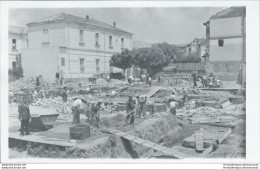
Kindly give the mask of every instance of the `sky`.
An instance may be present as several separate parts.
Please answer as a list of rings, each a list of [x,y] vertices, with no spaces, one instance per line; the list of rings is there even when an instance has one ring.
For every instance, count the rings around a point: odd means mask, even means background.
[[[112,25],[115,21],[118,28],[125,30],[134,34],[134,39],[149,43],[155,43],[166,42],[172,44],[183,44],[191,42],[195,38],[202,38],[206,36],[206,29],[203,23],[209,20],[210,17],[220,11],[228,7],[221,8],[211,7],[196,7],[174,8],[170,8],[71,8],[61,9],[57,8],[21,9],[23,8],[9,10],[9,25],[20,26],[26,26],[26,24],[39,19],[57,14],[62,12],[82,17],[89,15],[89,17]]]

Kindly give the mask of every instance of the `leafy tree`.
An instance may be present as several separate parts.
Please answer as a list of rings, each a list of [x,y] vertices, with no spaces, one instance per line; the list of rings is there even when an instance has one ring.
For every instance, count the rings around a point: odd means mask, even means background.
[[[174,45],[171,45],[165,42],[161,43],[160,43],[152,45],[152,48],[160,48],[163,52],[163,53],[167,58],[170,62],[171,61],[176,58],[181,57],[181,52],[180,54],[179,48]]]
[[[165,66],[169,63],[168,60],[167,56],[165,56],[163,51],[159,48],[154,46],[151,48],[142,48],[134,52],[133,63],[134,64],[142,69],[146,69],[150,75],[157,73],[162,70],[163,67]]]
[[[131,67],[132,65],[132,52],[128,50],[123,51],[122,53],[113,55],[111,58],[110,63],[111,66],[119,68],[124,70],[124,75],[125,73],[125,71],[126,69]]]

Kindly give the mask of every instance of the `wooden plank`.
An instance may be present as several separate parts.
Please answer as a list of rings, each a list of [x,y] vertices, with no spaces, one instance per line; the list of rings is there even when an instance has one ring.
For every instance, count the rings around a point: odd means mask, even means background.
[[[211,146],[207,148],[200,156],[202,158],[204,158],[208,156],[210,152],[211,153],[213,150],[213,146]]]
[[[205,151],[204,150],[203,144],[204,146],[203,141],[203,133],[201,132],[196,132],[195,134],[195,138],[196,150],[199,152]]]
[[[221,106],[223,109],[229,106],[230,105],[230,101],[225,101],[227,102],[224,102]]]
[[[232,133],[232,131],[230,127],[227,132],[225,132],[218,140],[217,138],[217,143],[220,144]]]

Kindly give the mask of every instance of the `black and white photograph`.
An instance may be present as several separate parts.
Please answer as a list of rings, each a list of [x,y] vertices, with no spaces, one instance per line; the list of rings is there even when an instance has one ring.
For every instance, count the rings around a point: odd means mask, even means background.
[[[247,112],[247,69],[251,67],[247,63],[247,7],[243,5],[239,6],[234,4],[229,6],[167,7],[89,7],[25,8],[8,8],[8,67],[8,106],[5,114],[8,114],[8,136],[8,154],[7,158],[12,160],[27,159],[31,160],[40,159],[136,159],[154,160],[213,159],[247,159],[247,153]]]

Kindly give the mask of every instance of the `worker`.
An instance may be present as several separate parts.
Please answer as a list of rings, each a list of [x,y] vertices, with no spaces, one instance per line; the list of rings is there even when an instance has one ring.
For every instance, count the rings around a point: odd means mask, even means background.
[[[131,95],[130,97],[129,95],[129,98],[127,102],[126,103],[126,112],[127,114],[125,120],[125,121],[127,125],[130,119],[130,123],[128,124],[133,124],[134,122],[134,117],[135,119],[134,114],[134,102]]]
[[[196,74],[194,73],[192,73],[193,83],[194,88],[196,85],[197,87],[196,78]]]
[[[55,75],[56,81],[57,86],[59,83],[60,75],[61,74],[57,71]]]
[[[185,89],[184,87],[182,90],[183,99],[184,103],[187,102],[188,102],[188,93]]]
[[[141,118],[145,118],[146,114],[146,106],[147,96],[141,95],[139,105],[140,103],[140,112]]]
[[[91,117],[90,124],[93,124],[95,118],[96,120],[96,126],[99,127],[100,116],[101,102],[99,101],[97,102],[93,102],[91,108]]]
[[[209,87],[212,88],[213,86],[214,80],[213,82],[214,78],[213,80],[213,76],[212,74],[209,78]]]
[[[150,76],[148,76],[148,83],[151,88],[152,82],[152,80]]]
[[[175,115],[176,115],[177,105],[178,107],[178,102],[174,101],[176,100],[174,98],[171,102],[170,100],[170,114]]]
[[[40,86],[41,85],[41,81],[40,78],[41,80],[41,75],[40,75],[36,77],[36,86]]]
[[[109,73],[106,77],[107,82],[110,83],[110,78],[111,80]]]
[[[29,135],[30,129],[29,131],[29,127],[30,117],[31,119],[30,111],[27,98],[24,96],[23,95],[21,102],[22,103],[18,106],[19,118],[20,122],[21,120],[21,136],[24,136],[24,132],[26,132],[26,135]]]
[[[141,116],[140,103],[140,99],[138,94],[136,97],[135,105],[136,113],[136,114],[139,119]]]
[[[111,93],[111,97],[113,97],[117,96],[117,92],[114,90],[112,90]]]
[[[67,86],[63,87],[63,90],[61,95],[63,103],[62,101],[62,113],[67,113],[68,112],[67,109],[67,102],[68,98],[67,87],[65,87]]]
[[[73,113],[73,119],[72,124],[75,124],[80,123],[80,113],[83,112],[84,106],[85,103],[86,105],[86,101],[84,97],[82,96],[79,97],[79,98],[74,101],[72,106],[71,109]]]

